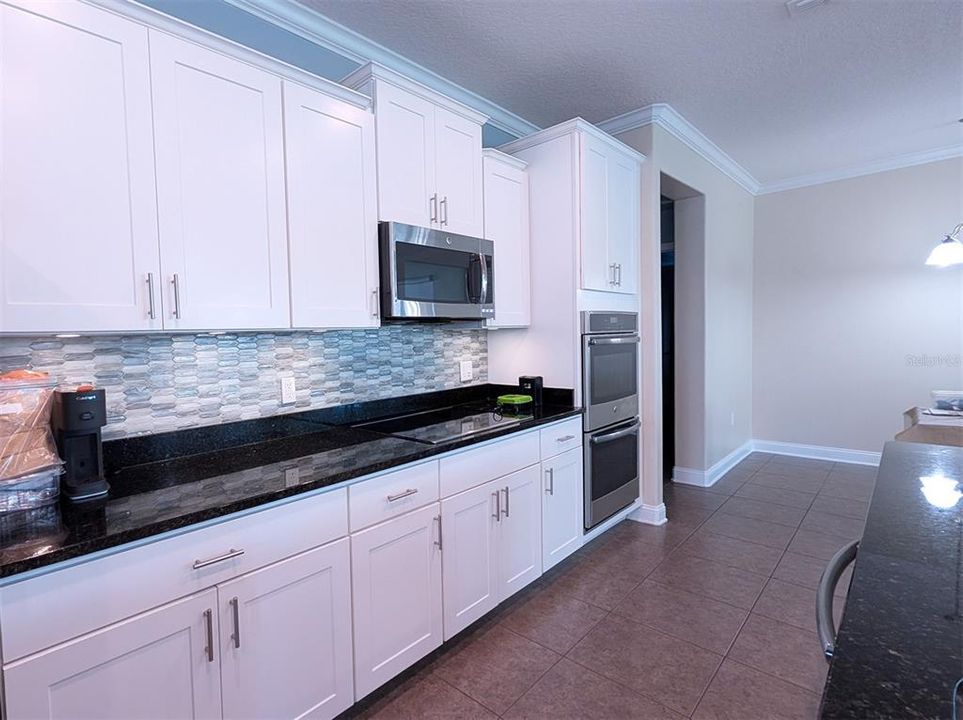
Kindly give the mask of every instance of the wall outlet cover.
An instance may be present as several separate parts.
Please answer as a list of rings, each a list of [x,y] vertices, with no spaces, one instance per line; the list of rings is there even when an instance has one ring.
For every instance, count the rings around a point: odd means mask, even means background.
[[[281,378],[281,404],[285,405],[294,403],[296,400],[296,389],[295,378],[292,376]]]
[[[460,380],[463,382],[471,381],[473,378],[473,365],[471,360],[464,360],[459,362]]]

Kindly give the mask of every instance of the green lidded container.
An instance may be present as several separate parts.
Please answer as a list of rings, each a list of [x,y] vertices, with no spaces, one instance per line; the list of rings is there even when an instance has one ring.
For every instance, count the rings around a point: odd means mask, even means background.
[[[533,400],[532,396],[524,394],[506,394],[497,397],[496,401],[498,409],[504,414],[511,415],[516,415],[531,414],[533,406]]]

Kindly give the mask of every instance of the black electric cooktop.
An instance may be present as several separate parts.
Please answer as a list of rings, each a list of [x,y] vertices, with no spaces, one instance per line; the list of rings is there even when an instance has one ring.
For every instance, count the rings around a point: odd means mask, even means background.
[[[532,415],[515,415],[503,414],[492,408],[475,405],[459,405],[440,409],[432,410],[355,425],[354,427],[432,445],[440,444],[509,427],[531,419]]]

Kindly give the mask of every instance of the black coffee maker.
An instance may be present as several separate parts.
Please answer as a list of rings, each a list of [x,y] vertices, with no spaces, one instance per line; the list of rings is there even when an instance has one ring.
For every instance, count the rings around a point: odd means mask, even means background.
[[[74,391],[55,391],[51,423],[59,455],[65,464],[61,485],[62,494],[70,501],[84,501],[106,496],[110,488],[104,477],[101,434],[101,429],[106,423],[106,407],[105,390],[83,386]]]

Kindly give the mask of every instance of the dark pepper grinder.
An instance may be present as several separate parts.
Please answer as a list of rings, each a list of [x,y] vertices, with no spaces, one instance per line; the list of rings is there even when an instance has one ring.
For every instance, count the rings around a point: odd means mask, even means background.
[[[533,403],[536,408],[541,408],[543,399],[543,376],[519,376],[519,387],[522,394],[530,395],[533,399]]]

